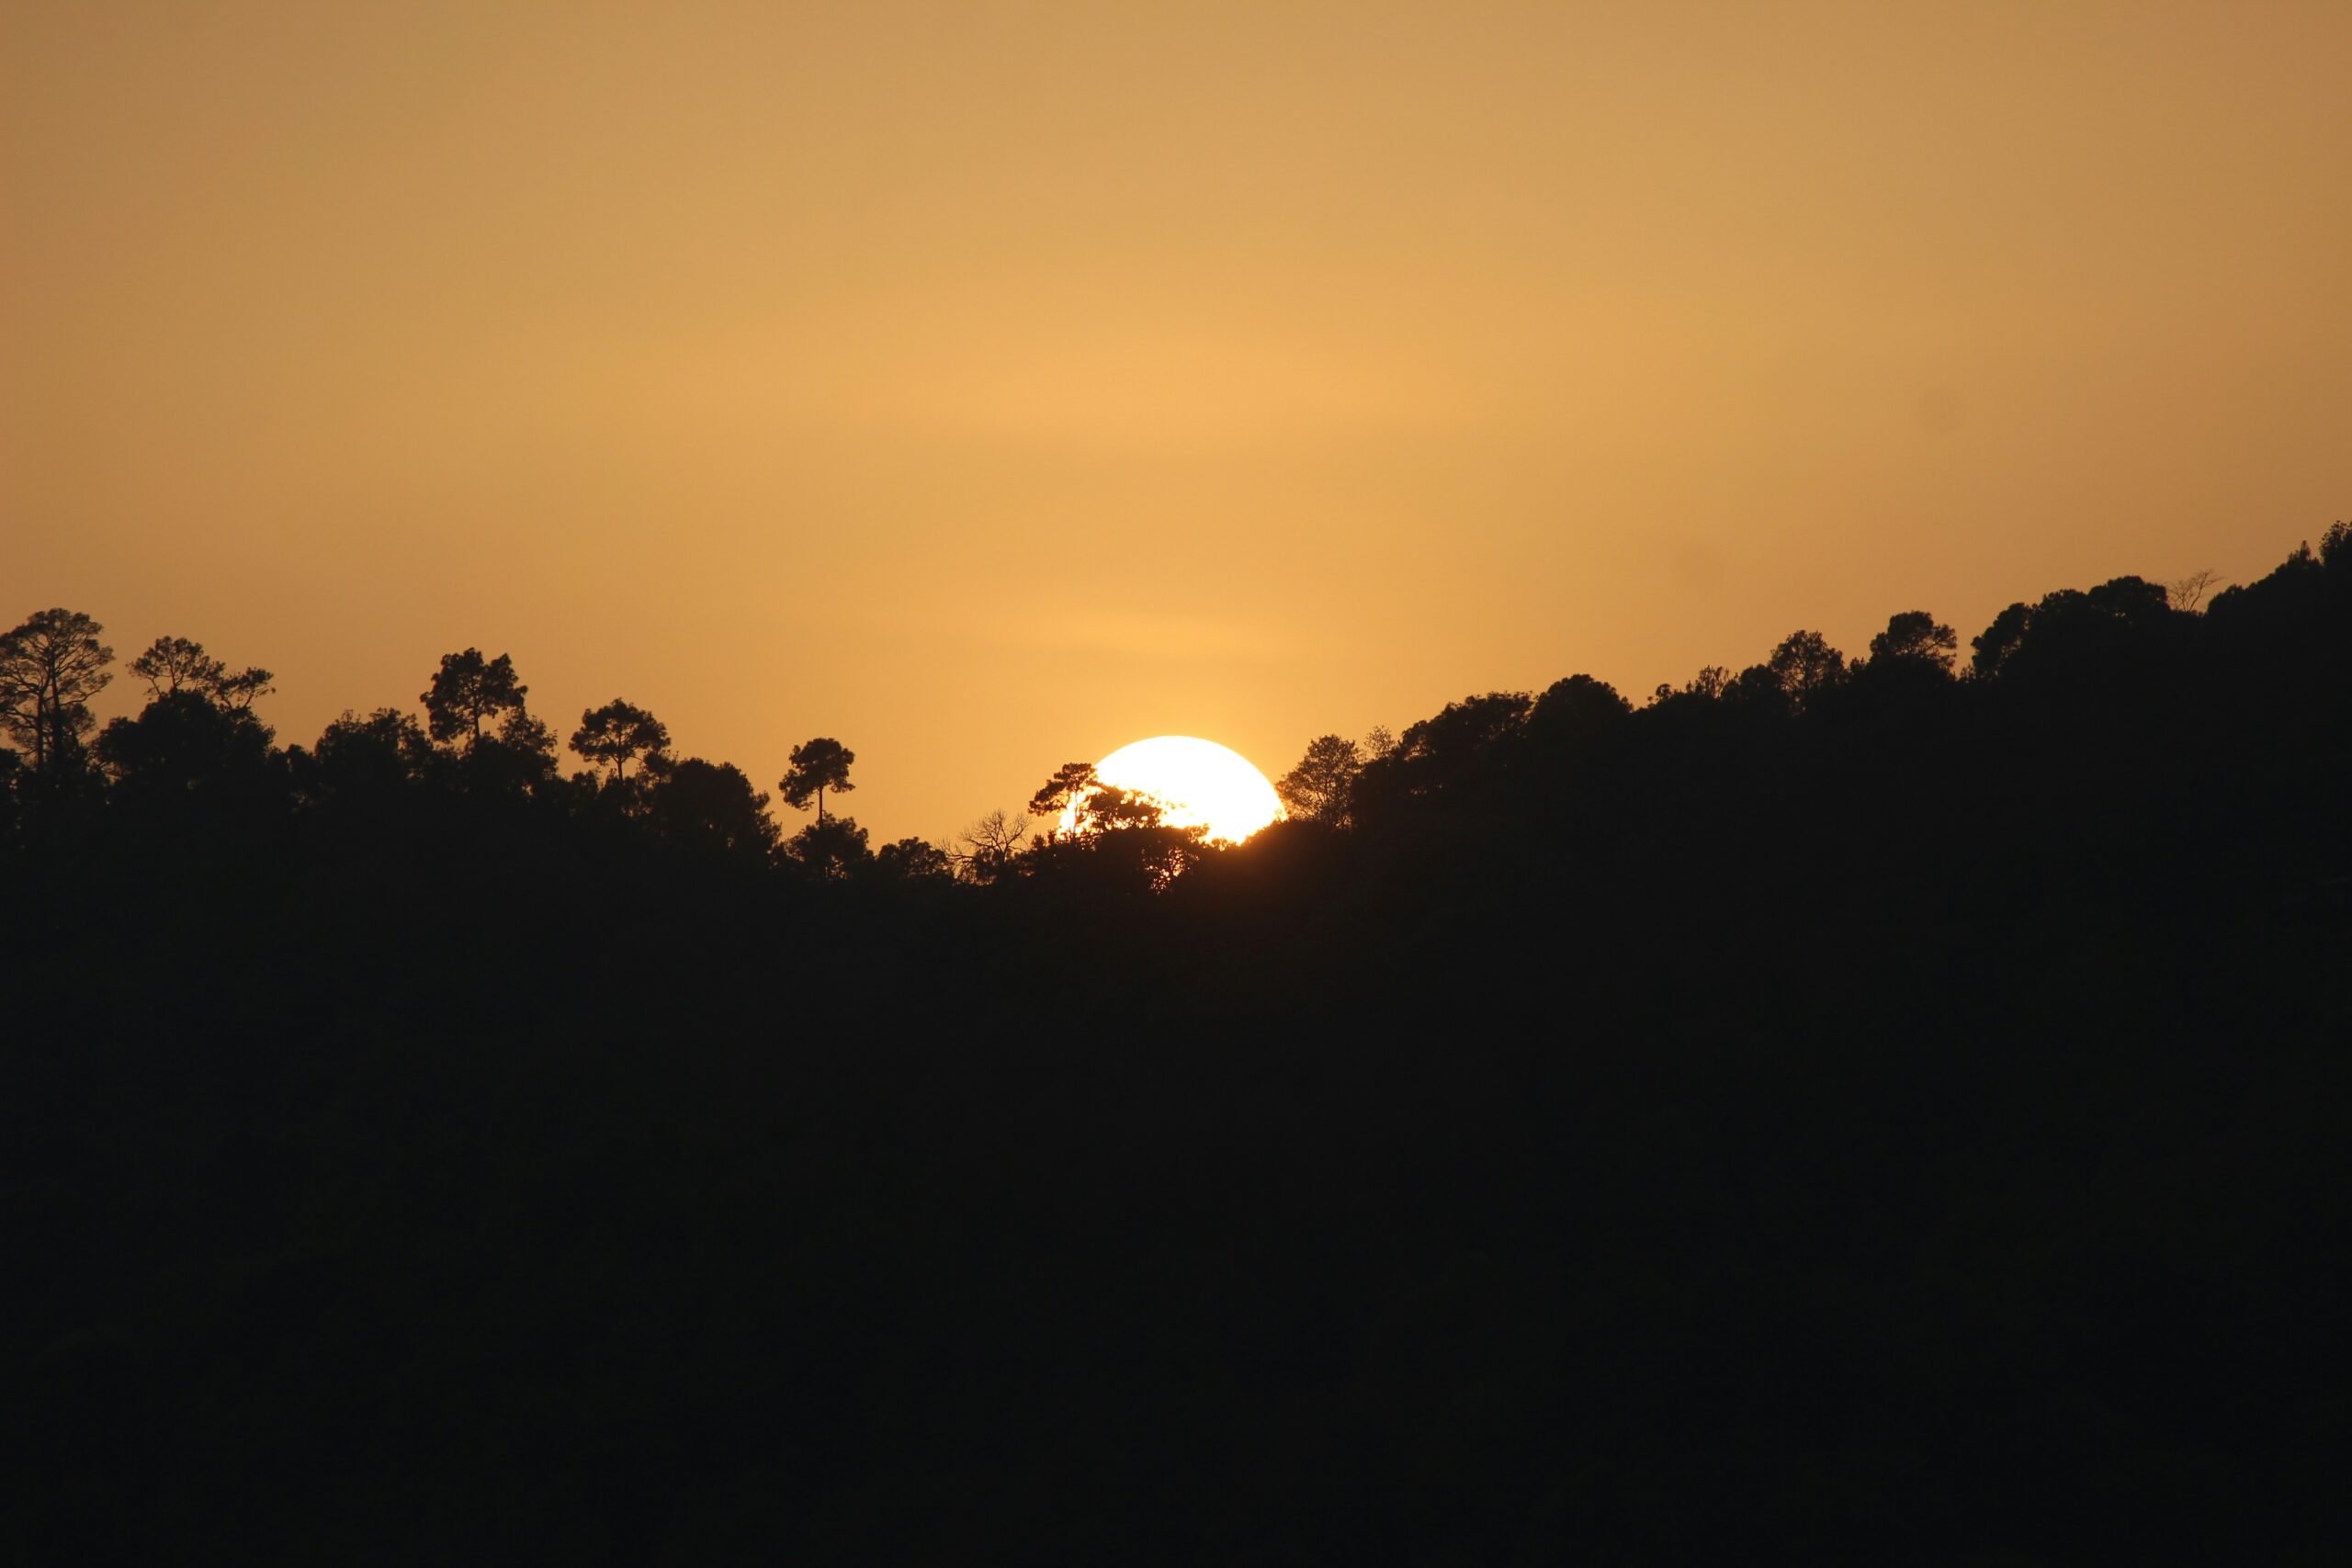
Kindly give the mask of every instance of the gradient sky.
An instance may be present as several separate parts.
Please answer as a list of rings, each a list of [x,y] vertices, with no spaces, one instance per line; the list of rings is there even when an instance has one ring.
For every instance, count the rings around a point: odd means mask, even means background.
[[[166,631],[280,672],[265,716],[305,743],[341,708],[414,704],[443,651],[510,651],[558,733],[616,694],[654,709],[683,752],[734,761],[772,788],[794,741],[831,733],[859,753],[853,810],[876,837],[939,836],[1032,790],[1055,765],[1162,731],[1216,738],[1279,773],[1317,732],[1408,723],[1463,694],[1592,671],[1634,695],[1706,663],[1747,664],[1799,625],[1858,649],[1894,610],[1930,608],[1971,636],[2009,600],[2126,572],[2253,577],[2352,506],[2352,4],[2161,4],[1091,5],[464,4],[10,4],[0,29],[0,625],[54,603],[96,615],[123,658]]]

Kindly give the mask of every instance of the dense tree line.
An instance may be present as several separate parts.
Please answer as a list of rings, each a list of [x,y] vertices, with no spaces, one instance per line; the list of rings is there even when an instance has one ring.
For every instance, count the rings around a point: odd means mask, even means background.
[[[2256,583],[2114,581],[2013,604],[1973,639],[1911,610],[1850,657],[1811,630],[1634,702],[1595,676],[1468,696],[1393,735],[1317,737],[1279,784],[1291,818],[1239,846],[1216,846],[1074,763],[949,842],[880,846],[842,811],[856,757],[831,737],[797,746],[775,793],[808,819],[787,836],[743,770],[678,754],[657,716],[622,699],[582,713],[563,753],[508,657],[447,656],[411,711],[346,712],[309,745],[280,745],[263,713],[274,677],[165,636],[126,664],[147,701],[101,728],[90,708],[117,665],[96,620],[52,608],[0,637],[0,1133],[15,1280],[4,1299],[9,1560],[509,1557],[602,1561],[1710,1562],[1758,1555],[1982,1562],[2170,1558],[2332,1562],[2352,1439],[2334,1285],[2352,1232],[2352,528],[2338,525]]]

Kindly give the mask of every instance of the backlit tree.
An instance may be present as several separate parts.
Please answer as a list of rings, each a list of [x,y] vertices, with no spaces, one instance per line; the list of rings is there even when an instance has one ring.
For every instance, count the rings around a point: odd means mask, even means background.
[[[82,739],[96,724],[86,704],[113,678],[106,668],[113,660],[113,651],[99,640],[104,628],[87,615],[53,607],[38,612],[0,637],[0,731],[28,754],[36,772],[54,771],[80,753]]]
[[[845,795],[855,787],[848,776],[855,754],[834,739],[819,737],[793,748],[789,755],[790,765],[779,786],[785,801],[796,809],[808,810],[813,803],[819,823],[825,821],[824,795],[828,790]]]
[[[1275,788],[1289,814],[1295,818],[1316,821],[1330,827],[1344,827],[1350,819],[1350,801],[1353,784],[1364,763],[1358,743],[1336,734],[1328,734],[1311,740],[1300,762],[1276,782]]]
[[[665,727],[652,714],[617,698],[598,708],[583,711],[581,726],[570,739],[570,748],[596,768],[610,768],[609,778],[616,783],[625,779],[631,762],[639,762],[643,772],[659,773],[667,765],[670,739]]]

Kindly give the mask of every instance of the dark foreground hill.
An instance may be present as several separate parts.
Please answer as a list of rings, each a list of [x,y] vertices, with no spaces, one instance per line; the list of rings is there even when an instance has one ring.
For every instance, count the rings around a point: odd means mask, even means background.
[[[1794,637],[1765,663],[1628,705],[1596,681],[1468,699],[1333,771],[1320,813],[1222,852],[1142,826],[944,867],[808,842],[783,857],[706,800],[566,784],[482,742],[353,726],[290,753],[252,738],[228,687],[97,742],[104,770],[28,761],[9,781],[0,938],[5,1553],[10,1561],[1412,1562],[2334,1561],[2351,1531],[2352,1403],[2338,1368],[2352,1166],[2352,539],[2189,614],[2134,578],[2006,613],[1956,671],[1949,633],[1903,615],[1857,665]]]

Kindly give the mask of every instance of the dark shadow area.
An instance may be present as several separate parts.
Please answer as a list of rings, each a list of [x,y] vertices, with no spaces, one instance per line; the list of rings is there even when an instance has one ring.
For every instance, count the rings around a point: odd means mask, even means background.
[[[12,1561],[1446,1563],[2332,1562],[2351,1532],[2352,1403],[2337,1366],[2352,1184],[2352,528],[2194,611],[2134,577],[2012,606],[1973,642],[1911,611],[1852,659],[1800,631],[1746,671],[1711,670],[1635,705],[1596,678],[1470,697],[1392,736],[1318,738],[1283,784],[1295,818],[1224,850],[1066,768],[1030,804],[1081,816],[1044,841],[999,812],[951,845],[881,845],[841,813],[855,755],[830,737],[798,747],[777,793],[812,816],[786,840],[742,771],[673,753],[660,720],[622,700],[582,715],[571,776],[508,659],[448,657],[412,713],[347,714],[310,746],[281,747],[260,716],[271,678],[167,637],[129,665],[152,699],[101,730],[86,708],[113,660],[88,617],[47,610],[0,639],[0,1197],[11,1279],[0,1300],[0,1554]]]

